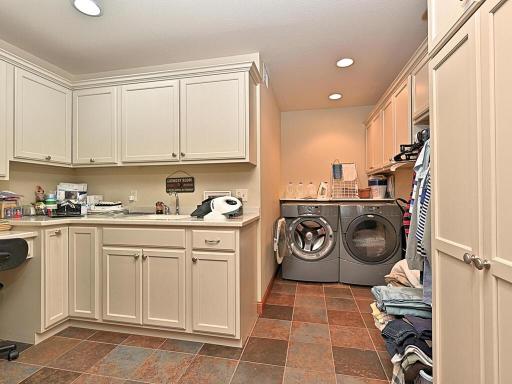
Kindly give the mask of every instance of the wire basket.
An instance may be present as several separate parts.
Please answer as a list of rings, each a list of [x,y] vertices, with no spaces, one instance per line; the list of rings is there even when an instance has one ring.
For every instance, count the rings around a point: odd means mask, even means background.
[[[359,199],[358,179],[357,174],[355,163],[341,163],[337,160],[332,164],[331,183],[331,199]],[[345,180],[344,176],[345,176],[344,168],[352,170],[352,175],[351,180]]]

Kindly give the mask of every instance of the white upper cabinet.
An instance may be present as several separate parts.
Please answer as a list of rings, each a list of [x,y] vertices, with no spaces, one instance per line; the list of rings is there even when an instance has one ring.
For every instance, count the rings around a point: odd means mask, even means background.
[[[481,0],[428,0],[428,18],[429,28],[428,47],[430,52],[439,45],[443,39],[453,30],[456,29],[456,25],[464,20],[464,15],[473,7],[479,4]]]
[[[398,88],[392,96],[394,108],[393,109],[394,115],[395,137],[394,149],[392,157],[400,152],[400,145],[409,144],[411,143],[411,128],[412,124],[411,119],[411,102],[410,82],[408,77]],[[428,88],[428,83],[426,85]]]
[[[389,163],[392,159],[395,153],[395,130],[393,104],[393,100],[391,97],[388,102],[384,107],[383,112],[383,158],[382,165]]]
[[[122,148],[122,162],[167,162],[179,160],[179,80],[167,80],[139,84],[125,85],[121,87],[122,121]]]
[[[117,94],[117,87],[104,87],[92,89],[73,91],[73,163],[82,165],[85,164],[114,164],[117,160],[118,111]]]
[[[246,145],[249,135],[249,102],[248,97],[249,73],[230,73],[224,74],[188,78],[181,80],[181,127],[180,131],[181,153],[181,160],[211,160],[244,159],[247,153]]]
[[[12,103],[13,94],[12,73],[12,66],[0,60],[0,180],[4,180],[8,179],[9,173],[9,160],[12,153],[12,132],[13,126]]]
[[[71,164],[71,136],[72,92],[66,88],[22,69],[15,68],[15,158],[66,164]]]
[[[413,71],[412,76],[413,99],[412,102],[413,110],[412,114],[414,119],[420,117],[428,112],[429,106],[429,79],[428,62],[428,58],[425,58],[415,70]]]

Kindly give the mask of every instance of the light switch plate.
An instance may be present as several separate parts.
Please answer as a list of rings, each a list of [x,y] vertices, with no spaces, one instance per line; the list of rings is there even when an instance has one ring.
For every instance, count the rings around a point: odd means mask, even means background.
[[[243,202],[247,202],[248,200],[248,189],[236,189],[235,192],[235,196]]]

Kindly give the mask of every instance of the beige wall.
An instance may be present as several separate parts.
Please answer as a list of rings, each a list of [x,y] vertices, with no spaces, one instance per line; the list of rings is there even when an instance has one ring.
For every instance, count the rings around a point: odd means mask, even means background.
[[[300,180],[306,185],[311,181],[317,185],[322,181],[330,182],[331,174],[331,163],[337,158],[342,162],[356,162],[361,187],[367,185],[367,179],[365,171],[365,150],[366,144],[364,121],[372,109],[372,106],[363,106],[334,109],[327,109],[283,112],[281,122],[281,194],[285,193],[287,183],[291,181],[296,185]]]
[[[261,116],[260,129],[261,141],[260,145],[261,189],[261,218],[260,222],[261,240],[261,260],[260,264],[261,272],[261,284],[259,289],[260,299],[264,296],[266,290],[277,268],[273,251],[273,227],[275,220],[279,217],[280,213],[279,195],[281,151],[281,114],[275,98],[271,88],[261,87]]]

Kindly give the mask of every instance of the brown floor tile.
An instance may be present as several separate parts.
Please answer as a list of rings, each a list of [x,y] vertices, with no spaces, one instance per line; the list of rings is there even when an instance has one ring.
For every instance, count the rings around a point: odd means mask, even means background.
[[[120,344],[130,336],[130,335],[131,334],[106,331],[99,331],[95,333],[95,334],[88,338],[88,340],[114,344]]]
[[[297,295],[295,298],[295,307],[310,307],[325,308],[325,300],[323,296],[313,296]]]
[[[365,324],[362,317],[360,313],[358,312],[339,311],[329,310],[328,312],[327,310],[329,323],[330,325],[343,326],[366,328]]]
[[[81,339],[87,339],[95,333],[97,332],[96,330],[84,328],[74,327],[68,327],[56,335],[59,336],[72,338]]]
[[[204,344],[202,348],[199,350],[198,354],[201,355],[231,359],[236,360],[240,359],[243,349],[241,348],[225,346],[213,344]]]
[[[43,368],[21,382],[23,384],[65,384],[71,383],[77,379],[80,375],[80,373],[68,371],[52,369],[52,368],[43,367]]]
[[[336,384],[336,379],[334,373],[327,373],[323,372],[311,371],[295,368],[286,367],[285,374],[283,384]]]
[[[333,346],[342,347],[362,349],[374,350],[374,346],[366,328],[348,327],[330,326],[331,338]]]
[[[195,354],[203,347],[203,343],[189,341],[173,339],[167,339],[160,347],[159,349],[170,351],[181,352],[186,353]]]
[[[88,373],[118,377],[121,378],[132,379],[135,372],[142,364],[153,352],[152,350],[144,348],[124,346],[118,345],[107,355],[90,369]]]
[[[370,299],[374,300],[374,296],[371,292],[371,287],[357,286],[351,286],[352,293],[355,298],[363,298]]]
[[[127,380],[110,377],[93,375],[87,374],[83,374],[72,384],[120,384],[137,383],[134,381],[127,381]]]
[[[324,295],[323,286],[321,285],[307,285],[301,284],[299,283],[297,287],[296,293],[297,295],[318,296],[322,296]]]
[[[293,321],[297,321],[306,322],[316,323],[327,324],[327,310],[323,307],[295,307],[293,313]]]
[[[294,342],[290,342],[286,366],[289,367],[331,373],[334,371],[334,367],[332,357],[330,345]]]
[[[241,361],[238,366],[232,379],[231,384],[245,384],[249,383],[268,384],[281,384],[283,379],[284,367],[259,364]]]
[[[337,375],[337,384],[388,384],[388,381],[383,380],[371,379],[359,377],[350,376],[342,375]]]
[[[328,325],[324,324],[307,323],[299,322],[293,322],[291,331],[290,340],[294,342],[320,344],[330,345],[330,340],[329,329]]]
[[[82,341],[76,339],[66,338],[55,336],[29,348],[20,355],[18,362],[22,362],[39,365],[44,365],[70,350]]]
[[[267,299],[266,305],[267,304],[280,305],[289,306],[293,306],[294,304],[295,297],[294,295],[290,295],[278,293],[271,293]]]
[[[273,305],[265,304],[261,317],[265,318],[269,318],[283,320],[292,320],[293,311],[293,307],[289,306]]]
[[[23,364],[15,362],[9,362],[6,360],[0,360],[0,384],[18,383],[26,378],[30,376],[42,367],[31,365]]]
[[[359,309],[361,313],[371,313],[372,311],[369,305],[375,301],[371,299],[356,299],[356,302]]]
[[[76,347],[65,353],[55,360],[54,360],[47,365],[54,368],[81,372],[85,372],[114,349],[116,345],[86,341],[84,341],[76,346]]]
[[[351,298],[350,299],[354,298],[353,297],[350,288],[346,287],[324,287],[324,292],[326,297]]]
[[[213,384],[228,383],[236,368],[238,363],[234,360],[222,359],[204,356],[196,356],[195,358],[179,382],[181,384]]]
[[[377,351],[378,355],[385,372],[388,379],[389,380],[391,380],[393,375],[393,365],[391,362],[391,358],[387,352]]]
[[[372,314],[370,313],[361,313],[363,319],[366,327],[369,329],[377,329],[376,327],[374,318]]]
[[[160,350],[157,350],[137,369],[133,376],[133,378],[154,383],[174,383],[178,381],[180,377],[184,374],[194,358],[194,355]]]
[[[157,349],[163,344],[166,339],[164,338],[147,336],[139,335],[131,335],[121,343],[123,345],[139,347]]]
[[[289,280],[282,278],[283,277],[279,275],[275,277],[274,283],[284,284],[297,285],[298,282],[294,280]]]
[[[327,308],[328,310],[347,311],[357,312],[359,311],[355,301],[356,300],[344,298],[340,298],[326,297],[326,302]]]
[[[379,330],[375,328],[376,329],[368,329],[371,338],[377,351],[387,351],[385,342]]]
[[[333,346],[332,349],[336,371],[337,374],[384,380],[386,380],[386,375],[380,363],[379,357],[375,351],[337,347]]]
[[[344,288],[350,288],[350,286],[346,284],[342,283],[338,283],[335,282],[331,283],[323,283],[323,286],[326,287]]]
[[[252,337],[257,337],[274,339],[287,340],[289,339],[291,325],[291,321],[262,318],[259,318],[257,321],[252,333]]]
[[[274,282],[271,292],[274,293],[280,293],[285,294],[294,295],[296,291],[296,284],[285,284],[277,282],[275,284]]]
[[[285,366],[288,345],[287,341],[252,337],[250,337],[247,343],[243,354],[241,358],[242,361],[247,361],[251,362],[276,365],[281,366]]]

